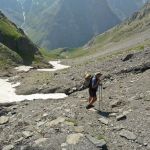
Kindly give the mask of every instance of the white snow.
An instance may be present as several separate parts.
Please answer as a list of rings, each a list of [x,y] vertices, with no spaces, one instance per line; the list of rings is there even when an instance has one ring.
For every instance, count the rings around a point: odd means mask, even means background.
[[[43,100],[48,99],[62,99],[67,97],[67,95],[63,93],[46,94],[40,94],[36,93],[38,94],[26,95],[16,95],[15,91],[15,87],[19,85],[19,83],[18,83],[14,85],[12,85],[9,81],[8,83],[8,79],[0,79],[0,103],[6,103],[17,102],[26,100],[30,100],[43,99]]]
[[[16,70],[20,72],[21,71],[27,72],[34,67],[28,66],[18,66],[20,67],[15,67]]]
[[[47,71],[48,72],[60,70],[71,67],[69,66],[68,66],[60,64],[62,62],[58,61],[51,61],[49,62],[52,66],[53,64],[53,68],[49,69],[36,69],[39,71]]]
[[[63,93],[58,93],[42,94],[38,94],[40,93],[29,95],[17,95],[15,92],[15,87],[19,86],[20,84],[19,82],[15,84],[10,83],[8,79],[0,79],[0,103],[6,103],[17,102],[27,100],[33,100],[40,99],[44,100],[49,99],[62,99],[67,97],[67,95]],[[60,61],[50,61],[49,63],[53,65],[55,67],[51,69],[38,69],[38,71],[56,71],[62,69],[68,68],[69,66],[62,65],[61,66]],[[33,67],[29,66],[21,66],[14,68],[17,69],[19,71],[24,71],[26,72],[28,71]]]
[[[50,72],[64,69],[71,67],[69,66],[68,66],[60,64],[62,62],[60,61],[49,61],[49,62],[53,67],[54,68],[46,69],[37,69],[37,71]],[[20,72],[21,71],[27,72],[34,67],[28,66],[18,66],[20,67],[16,67],[15,69]]]

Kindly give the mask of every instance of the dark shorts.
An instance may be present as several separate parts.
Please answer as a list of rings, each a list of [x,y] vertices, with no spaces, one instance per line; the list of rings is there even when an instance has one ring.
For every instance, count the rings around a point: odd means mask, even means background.
[[[93,89],[89,89],[89,93],[90,97],[97,97],[96,94],[97,90]]]

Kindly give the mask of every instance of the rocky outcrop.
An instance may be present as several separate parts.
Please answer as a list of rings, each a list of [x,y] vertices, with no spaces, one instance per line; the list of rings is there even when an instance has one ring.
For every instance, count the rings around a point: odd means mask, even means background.
[[[34,56],[37,54],[39,54],[38,49],[24,33],[23,30],[19,29],[16,25],[7,19],[1,11],[0,13],[0,20],[1,24],[0,29],[0,42],[5,45],[12,50],[18,53],[23,59],[24,64],[31,64],[34,59]]]

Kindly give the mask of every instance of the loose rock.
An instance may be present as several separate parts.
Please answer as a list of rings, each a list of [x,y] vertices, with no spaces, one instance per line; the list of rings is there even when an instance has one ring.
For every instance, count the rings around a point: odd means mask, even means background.
[[[117,121],[124,120],[127,118],[125,114],[121,114],[123,115],[120,115],[116,117]]]
[[[80,133],[76,133],[78,134],[71,134],[67,136],[66,142],[69,144],[74,144],[74,145],[78,143],[81,137],[85,136],[84,135]]]
[[[136,138],[135,134],[127,130],[123,129],[120,133],[120,136],[123,137],[124,137],[129,140],[135,140]]]
[[[84,132],[84,126],[77,126],[79,127],[75,127],[75,132],[80,133]]]
[[[109,121],[107,119],[103,118],[99,118],[98,120],[102,123],[106,125],[108,125]]]
[[[8,123],[9,119],[9,117],[3,116],[1,116],[0,119],[0,125]]]
[[[30,137],[34,134],[29,131],[24,131],[22,132],[24,137],[27,138],[28,138]]]
[[[4,149],[1,150],[12,150],[14,147],[14,145],[8,145],[2,148]]]
[[[58,118],[54,120],[49,123],[49,126],[54,126],[65,121],[65,118],[61,117],[58,117]]]
[[[87,138],[95,145],[100,148],[102,148],[106,147],[106,141],[103,139],[99,140],[89,135],[86,135]]]

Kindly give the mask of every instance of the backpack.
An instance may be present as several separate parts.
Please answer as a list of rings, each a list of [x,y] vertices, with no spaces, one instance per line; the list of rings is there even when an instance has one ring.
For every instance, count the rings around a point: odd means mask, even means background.
[[[90,74],[86,74],[85,79],[83,85],[85,88],[89,88],[90,87],[91,79],[94,77]]]

